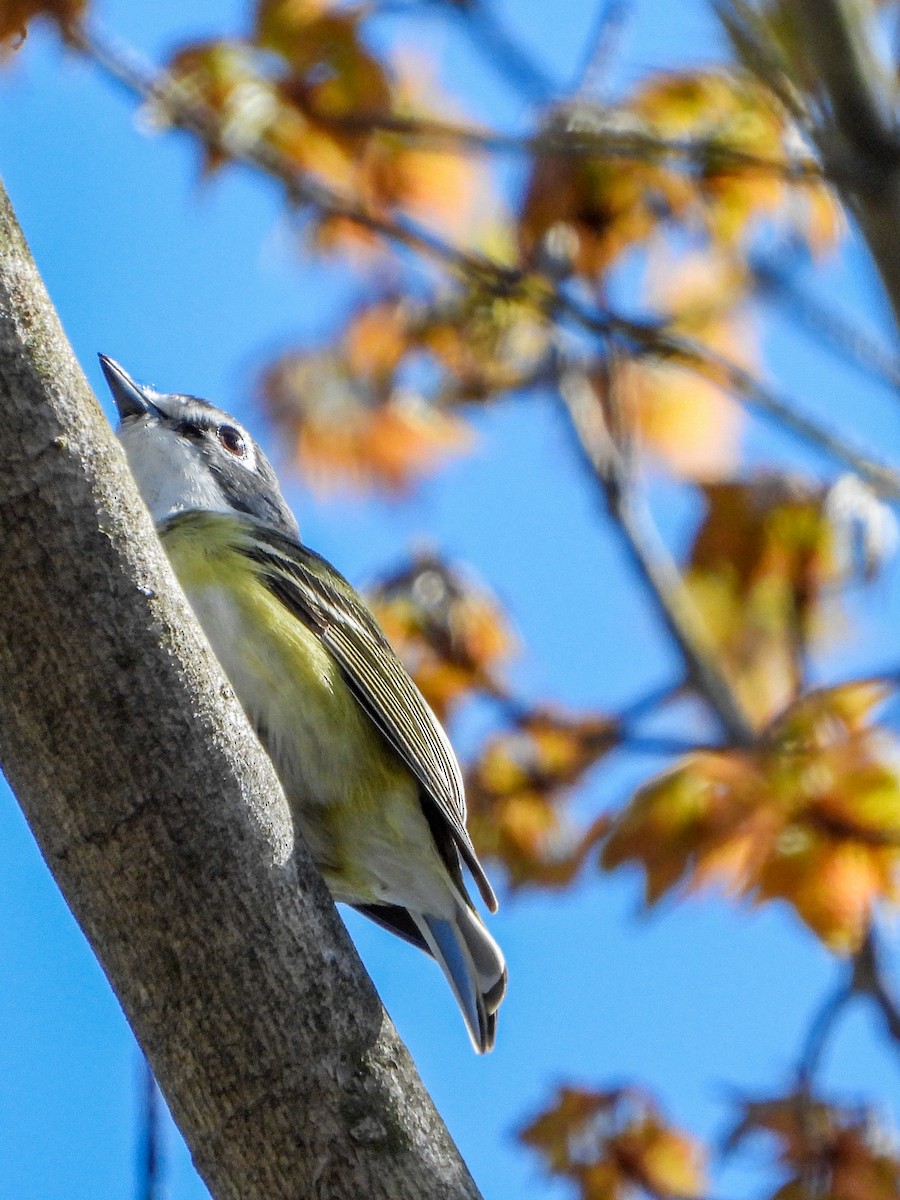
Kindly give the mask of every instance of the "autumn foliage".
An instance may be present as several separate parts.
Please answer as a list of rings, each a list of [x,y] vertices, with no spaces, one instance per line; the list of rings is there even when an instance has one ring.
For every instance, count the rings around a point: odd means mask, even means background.
[[[521,1140],[541,1153],[551,1174],[568,1177],[577,1184],[583,1200],[623,1200],[638,1195],[677,1200],[699,1200],[707,1189],[705,1153],[701,1145],[685,1133],[672,1127],[664,1118],[652,1098],[634,1089],[623,1088],[602,1092],[563,1087],[550,1108],[520,1132]]]
[[[582,89],[540,105],[527,135],[506,137],[465,117],[464,97],[445,97],[422,60],[376,51],[370,30],[377,8],[319,0],[258,0],[242,36],[178,48],[143,101],[153,122],[193,130],[207,176],[242,160],[277,180],[304,248],[357,272],[356,301],[327,343],[289,345],[259,371],[259,399],[281,435],[286,456],[313,488],[412,496],[427,477],[477,444],[472,414],[535,394],[553,406],[571,439],[574,457],[683,663],[672,687],[634,710],[571,710],[562,700],[522,694],[510,681],[519,644],[512,619],[485,581],[431,547],[373,586],[370,603],[428,700],[450,729],[469,704],[491,711],[491,729],[469,752],[466,771],[472,838],[512,889],[562,889],[626,865],[640,873],[647,907],[713,887],[734,902],[782,905],[849,971],[850,988],[877,1000],[898,1039],[900,1018],[880,984],[859,985],[859,956],[872,950],[878,917],[900,900],[900,744],[886,717],[897,675],[849,680],[830,673],[826,655],[853,623],[852,604],[877,579],[898,538],[886,500],[900,496],[900,477],[767,386],[761,313],[780,255],[819,262],[839,245],[854,214],[823,159],[835,102],[788,0],[724,1],[716,6],[733,55],[722,66],[647,76],[611,100]],[[520,1135],[553,1175],[566,1179],[584,1200],[706,1197],[708,1153],[641,1089],[564,1086]],[[875,1135],[872,1114],[824,1101],[804,1081],[790,1095],[741,1103],[729,1148],[760,1138],[772,1149],[780,1200],[887,1200],[900,1194],[897,1148]],[[691,713],[659,766],[622,806],[607,807],[602,783],[608,762],[646,746],[643,721],[678,708]],[[765,466],[745,453],[749,414],[760,411],[805,444],[806,453]],[[676,555],[651,522],[660,484],[690,499],[695,517]],[[39,12],[72,29],[82,6],[24,0],[2,9],[0,38],[10,40]],[[512,148],[520,171],[517,187],[501,187],[491,155]],[[595,781],[591,812],[574,800]]]

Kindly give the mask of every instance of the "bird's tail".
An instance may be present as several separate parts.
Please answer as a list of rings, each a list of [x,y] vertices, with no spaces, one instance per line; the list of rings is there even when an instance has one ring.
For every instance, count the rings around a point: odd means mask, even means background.
[[[474,1048],[481,1054],[493,1048],[496,1032],[497,1010],[506,990],[507,970],[503,954],[476,912],[462,897],[458,897],[457,909],[452,919],[410,912],[432,955],[441,966],[462,1011]]]

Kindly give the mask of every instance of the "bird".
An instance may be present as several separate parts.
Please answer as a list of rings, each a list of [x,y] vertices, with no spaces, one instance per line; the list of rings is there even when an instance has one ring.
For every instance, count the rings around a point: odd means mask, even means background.
[[[465,866],[489,911],[497,911],[497,899],[468,834],[462,772],[447,735],[356,589],[325,559],[304,545],[271,463],[247,429],[222,409],[191,394],[163,393],[135,381],[118,362],[102,354],[98,357],[120,418],[118,433],[131,471],[175,573],[241,705],[273,763],[298,827],[335,901],[345,903],[435,958],[457,1000],[475,1051],[483,1053],[494,1047],[498,1009],[507,987],[506,959],[471,899],[462,871]]]

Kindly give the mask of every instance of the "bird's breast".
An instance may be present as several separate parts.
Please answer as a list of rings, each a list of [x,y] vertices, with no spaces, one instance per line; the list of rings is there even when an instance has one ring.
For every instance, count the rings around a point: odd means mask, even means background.
[[[317,635],[283,605],[263,583],[250,560],[226,540],[202,538],[177,526],[166,532],[164,544],[177,575],[219,661],[274,764],[294,814],[314,856],[337,898],[368,902],[391,899],[378,891],[380,875],[397,877],[397,864],[385,862],[385,872],[376,863],[395,856],[394,845],[421,848],[412,860],[434,856],[432,839],[421,810],[416,781],[360,706],[335,661]]]

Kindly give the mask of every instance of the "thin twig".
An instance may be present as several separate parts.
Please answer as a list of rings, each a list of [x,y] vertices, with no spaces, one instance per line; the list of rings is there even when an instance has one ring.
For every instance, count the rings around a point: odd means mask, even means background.
[[[755,740],[755,731],[719,665],[716,649],[711,643],[706,626],[673,559],[659,534],[646,506],[633,495],[622,493],[611,509],[631,557],[655,600],[664,622],[680,648],[692,680],[711,705],[730,740],[737,746],[750,746]]]
[[[626,705],[619,713],[619,719],[626,725],[632,724],[644,718],[649,714],[675,700],[682,693],[684,685],[683,680],[653,690]]]
[[[853,321],[847,314],[838,312],[798,285],[775,262],[758,259],[751,264],[751,274],[759,288],[783,305],[785,312],[808,332],[850,359],[863,370],[900,392],[900,357],[882,341]]]
[[[598,418],[597,407],[577,378],[559,390],[579,454],[594,481],[601,489],[606,504],[629,554],[655,603],[664,623],[681,651],[690,678],[716,715],[730,742],[737,746],[749,746],[755,741],[755,730],[719,665],[717,651],[711,641],[705,624],[674,561],[658,532],[649,512],[632,485],[629,468],[613,433]]]
[[[900,1050],[900,1005],[891,992],[880,958],[880,952],[873,929],[870,927],[864,942],[854,958],[853,988],[856,992],[870,997],[875,1003],[882,1015],[888,1032],[896,1047]]]
[[[641,754],[668,756],[678,756],[708,751],[720,751],[724,748],[720,742],[715,744],[699,742],[694,739],[672,736],[640,733],[633,728],[639,716],[671,697],[673,689],[667,687],[665,691],[646,698],[631,708],[609,718],[609,747]],[[542,715],[542,709],[512,695],[499,687],[491,689],[478,685],[492,702],[500,714],[514,726],[525,726]]]
[[[514,39],[492,9],[481,0],[466,0],[461,4],[450,4],[450,8],[462,17],[464,28],[481,54],[530,100],[541,103],[545,102],[553,96],[557,89],[550,77]]]
[[[423,9],[429,8],[439,13],[459,19],[474,48],[503,80],[533,103],[546,103],[557,91],[556,86],[547,74],[512,36],[493,11],[478,0],[415,0],[411,3],[403,0],[377,0],[371,9],[376,15],[411,16],[421,17]]]
[[[577,95],[591,98],[595,100],[601,99],[608,93],[610,84],[609,78],[611,65],[618,51],[622,37],[633,9],[633,0],[602,0],[582,60],[583,65],[576,74],[576,83],[570,90]]]
[[[163,1173],[162,1144],[162,1107],[159,1089],[149,1064],[142,1056],[141,1063],[142,1084],[141,1123],[137,1160],[137,1200],[162,1200]]]
[[[662,735],[650,735],[632,734],[625,732],[616,743],[616,747],[638,754],[645,754],[655,756],[680,756],[708,752],[720,752],[723,748],[721,744],[704,743],[685,738],[669,737]]]
[[[829,1169],[827,1146],[823,1140],[821,1124],[817,1118],[815,1100],[815,1081],[828,1043],[839,1021],[854,997],[852,977],[841,982],[832,994],[828,996],[816,1014],[808,1030],[797,1069],[797,1085],[795,1099],[797,1117],[807,1145],[814,1148],[814,1153],[804,1160],[800,1167],[808,1195],[824,1198],[828,1193]]]
[[[831,458],[848,466],[868,482],[879,495],[892,499],[900,499],[900,471],[877,461],[853,443],[850,439],[798,410],[787,400],[765,385],[744,368],[705,346],[671,332],[657,323],[639,322],[608,313],[596,314],[564,295],[560,302],[582,325],[607,338],[612,333],[639,352],[684,366],[724,388],[742,402],[795,435],[817,447]]]
[[[828,996],[815,1016],[809,1028],[797,1069],[799,1091],[808,1094],[813,1093],[815,1077],[818,1072],[826,1047],[839,1019],[853,998],[854,992],[852,981],[842,981],[832,994]]]
[[[581,158],[592,155],[599,157],[657,163],[664,158],[698,172],[706,171],[713,162],[717,176],[733,172],[769,175],[794,183],[825,178],[821,164],[812,157],[760,156],[712,138],[679,139],[662,137],[632,118],[630,128],[603,127],[603,109],[571,104],[568,124],[564,117],[534,134],[512,134],[428,118],[379,113],[334,116],[308,109],[310,119],[344,133],[384,133],[449,152],[524,155],[546,155]]]

